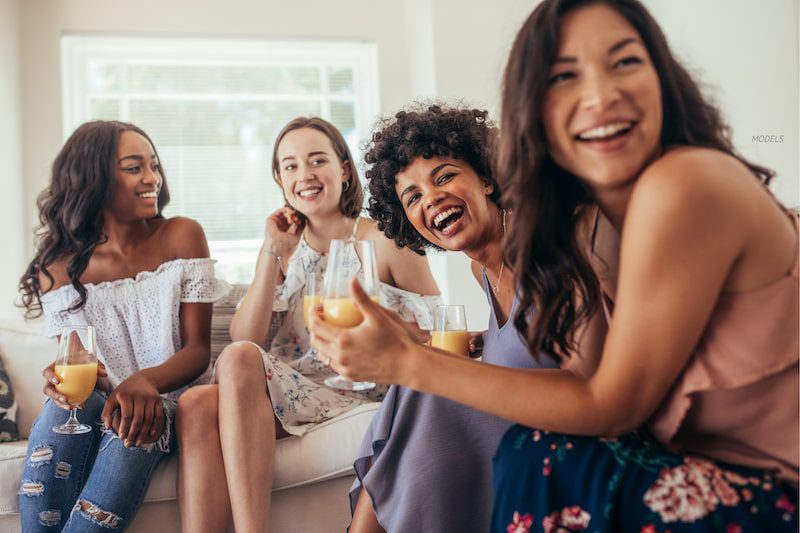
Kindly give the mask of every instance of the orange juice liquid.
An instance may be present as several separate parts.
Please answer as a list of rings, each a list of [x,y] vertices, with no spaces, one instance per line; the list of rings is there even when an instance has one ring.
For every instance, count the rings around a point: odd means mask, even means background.
[[[323,309],[325,321],[339,327],[354,327],[361,323],[363,317],[352,298],[347,297],[345,298],[332,298],[324,299],[323,304]],[[379,298],[375,296],[370,297],[374,302],[379,303]]]
[[[316,307],[322,304],[323,300],[322,295],[305,295],[303,305],[303,317],[306,329],[310,330],[309,312],[311,308]]]
[[[74,405],[78,405],[82,403],[90,396],[96,385],[98,367],[97,363],[80,363],[82,364],[60,365],[55,365],[55,373],[61,382],[55,387],[58,392],[65,395],[69,404]]]
[[[469,335],[467,331],[434,331],[432,335],[431,346],[457,354],[467,356],[469,355]]]

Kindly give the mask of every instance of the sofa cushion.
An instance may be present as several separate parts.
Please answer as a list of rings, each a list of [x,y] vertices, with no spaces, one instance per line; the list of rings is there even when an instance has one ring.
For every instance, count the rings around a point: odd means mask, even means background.
[[[12,441],[19,440],[19,436],[16,421],[17,405],[12,384],[3,364],[3,356],[0,350],[0,442]]]
[[[20,434],[24,439],[28,435],[32,424],[41,409],[44,398],[42,391],[45,383],[42,373],[45,367],[55,360],[58,348],[56,340],[38,336],[38,323],[28,323],[20,321],[0,321],[0,352],[4,354],[5,368],[12,383],[18,407],[16,422]]]
[[[302,438],[294,437],[278,440],[273,485],[273,490],[282,490],[349,475],[353,472],[352,465],[363,436],[379,404],[369,403],[317,426],[307,432]],[[18,512],[18,498],[17,494],[26,457],[27,441],[0,443],[0,515]],[[145,501],[171,501],[176,499],[176,482],[178,458],[173,454],[158,467],[145,496]]]

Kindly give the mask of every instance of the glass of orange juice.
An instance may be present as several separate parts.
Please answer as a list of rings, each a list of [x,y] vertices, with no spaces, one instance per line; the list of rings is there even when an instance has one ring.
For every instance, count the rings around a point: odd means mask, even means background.
[[[80,423],[77,419],[77,408],[90,396],[96,385],[98,364],[95,354],[95,329],[91,326],[65,326],[62,330],[59,342],[59,351],[55,364],[54,371],[60,382],[55,386],[58,392],[64,395],[71,407],[69,419],[62,425],[52,427],[53,431],[60,434],[82,434],[92,431],[91,426]]]
[[[322,279],[315,271],[310,271],[307,275],[304,293],[303,310],[303,319],[307,331],[310,331],[310,314],[311,310],[321,305],[323,300],[322,289]]]
[[[434,329],[432,333],[431,346],[438,348],[457,354],[467,356],[469,355],[469,336],[466,325],[465,310],[463,305],[441,305],[436,307],[434,322]]]
[[[373,241],[357,241],[353,239],[331,241],[323,289],[323,313],[325,321],[344,328],[356,327],[364,318],[350,295],[350,283],[353,277],[357,277],[363,289],[375,303],[379,301],[379,281],[375,248]],[[337,375],[325,379],[325,384],[331,388],[359,391],[375,388],[375,384],[371,382],[355,382],[341,376]],[[360,265],[352,261],[354,250],[359,260]]]

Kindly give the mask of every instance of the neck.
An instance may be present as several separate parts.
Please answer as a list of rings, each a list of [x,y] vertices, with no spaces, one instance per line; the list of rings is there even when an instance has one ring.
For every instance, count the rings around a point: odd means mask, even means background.
[[[356,219],[352,219],[344,216],[337,209],[336,213],[328,216],[315,216],[313,219],[308,217],[304,231],[304,237],[309,246],[318,251],[327,251],[330,246],[330,241],[336,239],[346,239],[352,236],[353,229]]]
[[[111,213],[105,212],[103,217],[104,221],[103,226],[103,233],[107,239],[101,244],[108,250],[112,249],[124,254],[131,254],[138,245],[147,238],[150,231],[150,225],[148,220],[142,219],[130,222],[124,222],[120,221]]]
[[[491,221],[486,230],[477,241],[475,245],[469,248],[464,250],[465,254],[487,271],[497,277],[503,264],[504,236],[502,211],[493,204]],[[506,215],[506,225],[508,222],[508,215]]]
[[[603,213],[609,220],[618,233],[621,233],[622,227],[633,187],[633,182],[622,188],[593,193],[595,200]]]

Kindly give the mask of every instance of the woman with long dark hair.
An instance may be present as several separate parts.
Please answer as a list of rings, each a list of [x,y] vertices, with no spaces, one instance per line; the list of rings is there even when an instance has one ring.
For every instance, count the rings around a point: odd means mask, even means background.
[[[60,382],[51,363],[44,371],[46,402],[32,429],[20,491],[20,508],[23,531],[103,531],[127,528],[140,504],[157,463],[175,448],[174,413],[178,397],[188,385],[208,380],[211,303],[223,294],[224,286],[216,281],[204,234],[198,223],[186,218],[165,218],[160,214],[170,199],[159,157],[149,137],[135,125],[110,120],[84,123],[69,138],[55,160],[50,183],[38,200],[41,224],[36,253],[21,280],[20,289],[29,316],[44,315],[43,335],[59,336],[63,325],[91,325],[96,329],[99,386],[85,402],[77,417],[95,428],[82,435],[57,435],[50,428],[64,421],[67,398],[54,387]]]
[[[396,383],[456,400],[519,423],[506,434],[496,454],[493,531],[566,530],[646,531],[727,530],[797,530],[798,434],[798,218],[778,203],[765,186],[771,173],[739,157],[732,148],[725,125],[684,68],[674,59],[657,24],[638,1],[545,0],[532,14],[516,38],[505,73],[498,178],[514,222],[507,253],[519,281],[523,309],[514,320],[534,353],[543,348],[561,356],[562,370],[487,369],[413,344],[389,314],[359,297],[366,321],[352,331],[340,331],[316,319],[313,344],[333,360],[332,367],[353,378]],[[342,345],[360,348],[342,355]]]

